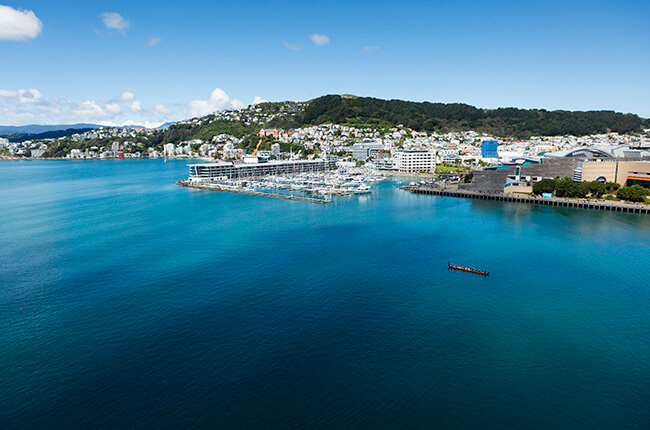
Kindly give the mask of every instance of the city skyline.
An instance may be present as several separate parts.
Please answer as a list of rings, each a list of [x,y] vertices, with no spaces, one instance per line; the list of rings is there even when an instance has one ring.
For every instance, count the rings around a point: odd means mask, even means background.
[[[647,101],[650,91],[644,72],[650,62],[648,52],[650,6],[644,2],[631,0],[619,2],[592,1],[548,2],[531,6],[510,1],[482,2],[369,2],[308,4],[288,1],[271,5],[256,1],[232,3],[195,2],[189,7],[165,1],[155,8],[123,1],[92,3],[66,1],[53,4],[42,1],[1,2],[0,12],[0,57],[11,59],[3,65],[0,83],[0,125],[46,124],[87,122],[105,125],[136,125],[154,126],[226,108],[239,108],[258,101],[302,100],[332,93],[421,101],[470,104],[482,108],[512,107],[572,110],[610,110],[650,117]]]

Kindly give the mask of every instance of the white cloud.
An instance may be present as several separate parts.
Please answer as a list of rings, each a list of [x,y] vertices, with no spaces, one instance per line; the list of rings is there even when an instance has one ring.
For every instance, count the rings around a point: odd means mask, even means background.
[[[41,33],[42,29],[42,23],[36,16],[33,11],[27,10],[18,10],[8,6],[0,5],[0,40],[20,40],[33,39]]]
[[[232,99],[221,89],[217,87],[211,94],[209,100],[192,100],[188,105],[187,114],[193,117],[203,116],[216,112],[214,111],[229,109],[240,109],[244,107],[244,105],[240,100]]]
[[[37,103],[41,102],[42,98],[42,94],[37,90],[33,89],[26,90],[22,89],[18,91],[18,102],[22,104],[33,103]]]
[[[143,125],[147,127],[155,127],[167,121],[179,120],[193,116],[201,116],[225,109],[242,109],[245,103],[231,97],[218,87],[212,92],[207,100],[195,100],[188,103],[160,103],[148,106],[137,100],[134,94],[127,91],[110,98],[102,98],[80,102],[59,98],[48,98],[35,89],[15,89],[0,88],[0,120],[7,125],[23,125],[32,123],[43,124],[67,124],[83,122],[107,125]],[[267,101],[258,95],[252,102],[256,104]]]
[[[137,101],[134,101],[129,105],[130,109],[134,112],[138,112],[143,110],[141,102],[136,100]]]
[[[363,52],[369,53],[376,52],[380,50],[379,46],[365,46],[363,50]]]
[[[106,112],[112,115],[116,115],[121,113],[122,111],[121,107],[116,103],[105,104],[104,108]]]
[[[0,117],[4,123],[8,123],[12,125],[20,125],[28,123],[52,124],[59,123],[89,122],[93,123],[108,122],[118,123],[131,120],[136,124],[145,124],[149,121],[159,122],[168,119],[164,116],[174,113],[173,109],[161,109],[155,108],[147,110],[140,101],[136,100],[134,94],[127,91],[114,98],[102,98],[98,100],[88,100],[80,103],[65,99],[55,98],[47,99],[37,89],[20,89],[16,90],[0,89]]]
[[[162,38],[157,37],[153,37],[155,38],[152,38],[147,42],[145,46],[150,47],[152,47],[158,44],[162,41]]]
[[[97,124],[107,127],[120,127],[139,126],[143,126],[147,128],[155,128],[163,124],[165,122],[157,121],[148,121],[150,120],[143,121],[139,121],[127,120],[122,122],[116,121],[118,122],[112,121],[98,121]]]
[[[283,44],[284,47],[291,50],[298,51],[302,49],[303,47],[303,45],[298,44],[294,44],[284,41]]]
[[[130,25],[130,21],[122,17],[119,13],[115,12],[104,12],[100,16],[103,22],[107,29],[111,30],[115,30],[119,32],[124,36]]]
[[[13,98],[18,96],[18,92],[4,89],[0,89],[0,97],[9,98]]]
[[[98,120],[111,117],[110,113],[107,112],[98,102],[94,101],[85,101],[72,109],[72,113],[75,117],[80,118],[86,118],[94,120]]]
[[[0,105],[0,118],[2,118],[2,123],[10,125],[23,125],[27,124],[32,123],[36,120],[36,115],[33,113],[20,110],[17,106],[12,106]]]
[[[154,110],[159,113],[163,115],[168,115],[173,111],[170,109],[162,104],[157,104],[154,106]]]
[[[269,101],[265,99],[258,96],[256,96],[253,101],[252,104],[252,105],[256,105],[261,103],[265,103]]]
[[[325,46],[329,45],[330,41],[329,37],[325,35],[317,34],[313,34],[308,37],[318,46]]]

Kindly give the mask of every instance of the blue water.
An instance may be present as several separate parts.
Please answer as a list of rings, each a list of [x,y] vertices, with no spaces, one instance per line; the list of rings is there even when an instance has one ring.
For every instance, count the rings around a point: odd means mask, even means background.
[[[325,205],[181,188],[173,183],[187,176],[187,161],[122,160],[114,161],[13,161],[0,163],[0,428],[434,428],[593,429],[650,428],[650,216],[414,195],[398,189],[398,181],[382,182],[373,195],[338,198],[333,204]],[[447,261],[492,271],[489,278],[447,270]]]

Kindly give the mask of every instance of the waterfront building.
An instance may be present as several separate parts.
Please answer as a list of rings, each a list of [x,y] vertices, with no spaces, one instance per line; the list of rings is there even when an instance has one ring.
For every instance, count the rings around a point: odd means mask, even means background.
[[[399,172],[408,173],[413,173],[426,172],[435,173],[436,163],[434,151],[422,150],[400,150],[397,154],[397,163]]]
[[[383,158],[378,158],[374,160],[374,164],[376,169],[381,170],[396,170],[398,169],[397,165],[397,161],[395,158],[387,157],[381,157]]]
[[[255,178],[274,175],[289,175],[308,172],[322,172],[336,168],[336,163],[331,161],[319,160],[294,160],[290,161],[271,161],[264,163],[245,163],[237,164],[230,162],[224,162],[189,165],[189,180],[195,182],[208,182],[225,179],[238,179]]]
[[[378,151],[384,148],[384,143],[378,143],[362,142],[360,143],[356,143],[352,146],[352,150],[353,158],[357,160],[362,160],[364,161],[368,158],[375,155]]]
[[[584,181],[616,182],[623,186],[640,185],[646,188],[650,188],[650,161],[633,161],[617,159],[595,159],[583,161],[580,166],[580,170],[581,176],[579,180]]]
[[[567,157],[565,158],[544,158],[541,163],[535,163],[528,161],[521,164],[515,164],[492,167],[481,171],[474,171],[472,183],[460,185],[458,189],[487,192],[502,192],[507,184],[514,181],[533,184],[544,179],[549,179],[569,177],[578,182],[585,181],[615,182],[623,186],[629,186],[637,184],[650,189],[650,162],[642,159],[604,158],[581,159],[577,157]]]
[[[576,147],[551,153],[544,154],[545,157],[554,158],[570,158],[572,157],[593,159],[596,158],[641,158],[650,157],[650,152],[645,148],[641,148],[637,149],[633,148],[629,145],[595,145],[597,146],[585,147]]]

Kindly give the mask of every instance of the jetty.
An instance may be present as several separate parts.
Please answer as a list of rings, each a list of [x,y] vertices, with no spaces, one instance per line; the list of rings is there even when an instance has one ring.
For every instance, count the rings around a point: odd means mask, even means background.
[[[240,188],[223,188],[216,184],[203,183],[197,182],[193,183],[187,180],[180,180],[176,182],[177,186],[214,191],[227,192],[232,193],[275,198],[288,200],[299,201],[321,204],[332,203],[332,200],[289,195],[278,193],[268,193]]]
[[[437,195],[435,196],[462,198],[524,203],[561,207],[577,208],[641,214],[650,214],[650,206],[646,205],[616,201],[582,199],[550,198],[537,197],[500,193],[491,193],[443,188],[436,187],[428,184],[426,185],[407,185],[399,188],[418,194]]]

